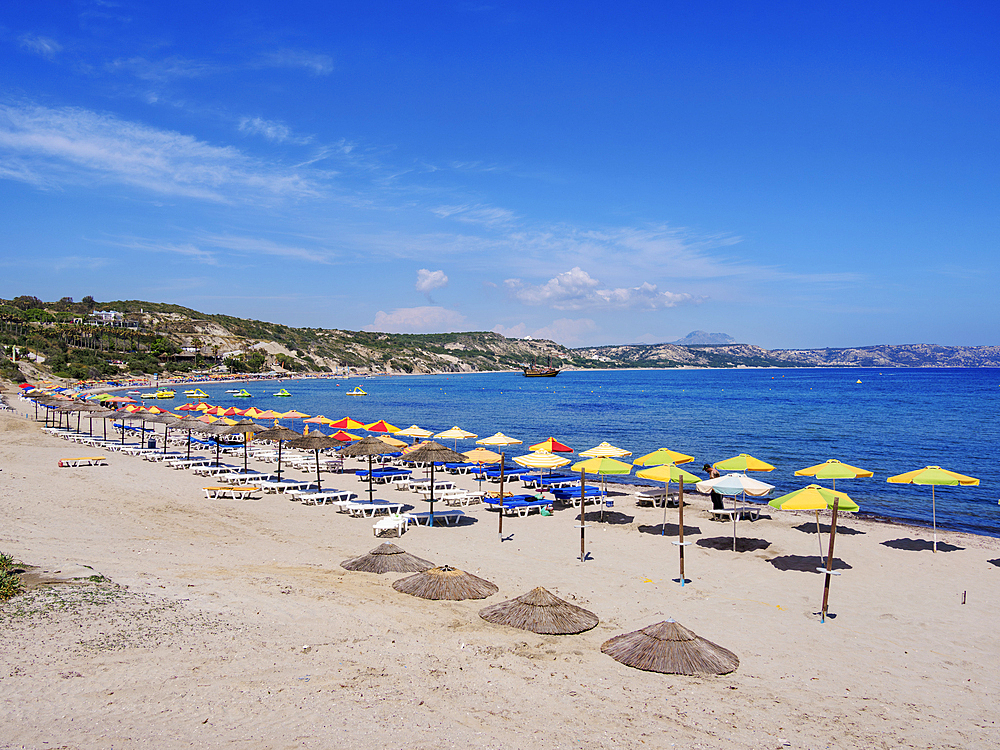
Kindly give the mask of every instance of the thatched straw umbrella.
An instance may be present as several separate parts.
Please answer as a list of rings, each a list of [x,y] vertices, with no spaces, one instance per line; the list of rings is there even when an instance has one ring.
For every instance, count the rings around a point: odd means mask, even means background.
[[[164,425],[163,446],[163,453],[166,454],[168,430],[182,420],[181,418],[171,413],[166,412],[159,414],[151,414],[145,420],[151,423],[160,423]]]
[[[281,479],[281,464],[282,442],[297,439],[303,437],[303,435],[283,426],[276,426],[255,434],[255,439],[274,441],[278,442],[277,476],[279,482]]]
[[[361,440],[347,445],[339,451],[340,455],[351,457],[368,457],[369,465],[368,481],[369,485],[369,501],[373,501],[373,474],[372,467],[374,455],[382,455],[394,452],[394,448],[381,440],[373,436],[366,436]]]
[[[555,596],[542,587],[537,587],[528,593],[519,597],[484,608],[479,613],[482,618],[490,622],[542,634],[556,635],[580,633],[593,628],[600,622],[596,614]]]
[[[288,441],[290,446],[297,448],[309,450],[314,450],[316,463],[317,489],[321,489],[320,469],[319,467],[318,454],[320,450],[326,449],[343,445],[343,442],[321,434],[300,436]]]
[[[125,442],[125,422],[140,422],[139,435],[141,445],[145,430],[145,423],[148,413],[144,412],[130,412],[123,409],[115,410],[114,414],[115,418],[122,423],[122,432],[121,445],[124,446]]]
[[[739,666],[739,658],[732,652],[691,632],[672,619],[668,619],[640,630],[613,637],[602,645],[601,650],[623,664],[642,670],[673,674],[700,675],[725,674],[732,672]]]
[[[248,419],[243,419],[236,423],[219,430],[216,435],[243,435],[244,441],[244,472],[247,472],[248,456],[248,445],[252,435],[259,432],[263,432],[267,428]]]
[[[434,462],[465,462],[465,456],[434,441],[425,441],[414,448],[407,453],[407,458],[414,461],[423,462],[430,462],[430,513],[428,521],[428,526],[433,526],[434,494]]]
[[[434,567],[433,563],[406,552],[397,545],[389,543],[383,543],[365,555],[343,561],[341,567],[348,570],[380,574],[389,572],[404,573],[422,572]]]
[[[210,425],[193,416],[189,415],[180,419],[173,427],[176,429],[182,429],[187,431],[187,460],[191,457],[191,432],[210,433]]]
[[[398,580],[393,583],[393,588],[401,592],[432,600],[452,600],[483,599],[497,592],[498,588],[495,584],[473,575],[446,565],[427,570]]]

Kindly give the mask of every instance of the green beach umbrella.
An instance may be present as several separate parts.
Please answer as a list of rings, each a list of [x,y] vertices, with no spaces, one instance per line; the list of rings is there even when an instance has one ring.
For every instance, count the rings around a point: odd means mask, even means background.
[[[571,467],[573,471],[578,471],[581,475],[580,527],[581,533],[581,563],[586,560],[585,544],[585,477],[587,473],[598,474],[603,478],[607,475],[622,475],[631,473],[632,465],[607,457],[597,457],[578,462]]]
[[[734,472],[761,471],[768,472],[774,470],[774,466],[745,453],[742,453],[737,456],[717,462],[713,466],[721,471]]]
[[[655,466],[669,464],[683,464],[692,461],[694,457],[666,448],[660,448],[655,451],[645,455],[633,461],[633,465],[644,466]]]
[[[477,440],[475,444],[480,445],[503,448],[507,446],[522,444],[521,440],[508,436],[499,431],[492,436]],[[500,502],[498,524],[498,534],[501,544],[503,540],[502,528],[503,524],[503,512],[505,461],[505,454],[501,450],[499,486],[499,498]],[[461,439],[461,435],[456,434],[467,432],[456,426],[440,435],[452,433],[451,438],[457,435],[456,439]],[[475,437],[471,432],[466,434]]]
[[[811,476],[817,479],[832,479],[834,490],[836,480],[841,479],[867,477],[873,477],[873,472],[846,464],[836,459],[828,459],[826,462],[793,472],[797,476]]]
[[[932,486],[932,506],[934,537],[933,550],[936,554],[937,548],[936,519],[936,507],[935,486],[941,485],[946,486],[978,486],[981,480],[944,469],[939,466],[927,466],[927,467],[891,477],[886,480],[890,483],[902,483]]]

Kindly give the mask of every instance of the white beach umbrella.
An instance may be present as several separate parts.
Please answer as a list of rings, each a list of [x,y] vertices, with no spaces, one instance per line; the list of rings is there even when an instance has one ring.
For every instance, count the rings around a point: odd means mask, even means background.
[[[734,497],[738,495],[765,496],[773,490],[774,486],[749,477],[745,474],[735,473],[730,473],[717,478],[705,480],[697,483],[696,488],[700,493],[707,494],[714,490],[722,495]],[[733,549],[736,550],[737,513],[733,513]]]

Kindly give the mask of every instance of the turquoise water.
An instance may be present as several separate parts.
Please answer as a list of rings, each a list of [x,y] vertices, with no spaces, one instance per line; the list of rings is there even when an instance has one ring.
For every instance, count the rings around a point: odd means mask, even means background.
[[[367,423],[382,419],[402,428],[414,423],[438,433],[455,425],[484,437],[500,431],[524,441],[523,449],[552,435],[580,452],[605,440],[640,455],[664,446],[696,456],[689,468],[747,452],[778,467],[758,477],[776,486],[775,495],[802,487],[811,480],[793,476],[793,471],[833,458],[874,471],[875,477],[837,482],[868,513],[921,523],[931,522],[931,487],[887,484],[886,477],[932,464],[980,478],[979,487],[938,487],[938,525],[1000,537],[1000,472],[998,410],[1000,403],[1000,369],[848,369],[613,371],[570,371],[553,378],[525,378],[519,373],[492,373],[248,384],[254,399],[235,399],[223,393],[228,386],[203,386],[212,403],[321,414],[337,419],[346,415]],[[352,398],[344,393],[358,384],[370,395]],[[283,385],[294,395],[291,399],[270,396]],[[471,440],[458,442],[459,451],[475,447]],[[522,453],[516,445],[507,455]],[[289,424],[301,431],[301,422]]]

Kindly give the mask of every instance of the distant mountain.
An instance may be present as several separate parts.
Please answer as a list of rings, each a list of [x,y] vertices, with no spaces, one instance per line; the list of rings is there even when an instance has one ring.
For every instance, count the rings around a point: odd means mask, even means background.
[[[725,333],[709,333],[701,330],[697,330],[680,339],[667,343],[684,346],[693,345],[726,345],[738,343],[737,340]]]

